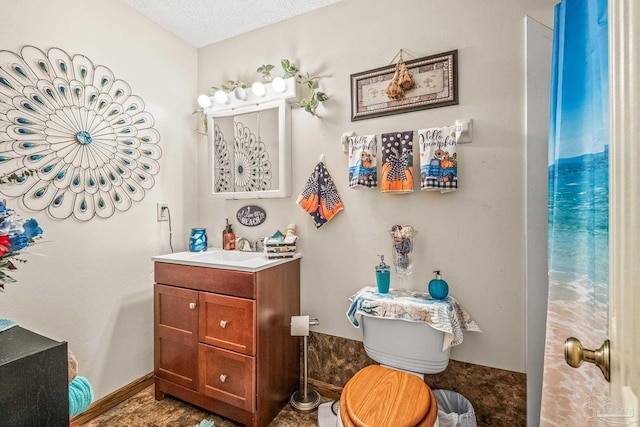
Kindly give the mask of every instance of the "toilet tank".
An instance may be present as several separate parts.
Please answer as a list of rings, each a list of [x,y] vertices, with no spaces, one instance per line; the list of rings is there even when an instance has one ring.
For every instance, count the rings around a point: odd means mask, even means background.
[[[449,350],[443,351],[444,332],[436,330],[427,323],[397,319],[384,318],[362,315],[363,342],[366,352],[372,359],[381,364],[393,368],[423,374],[434,374],[442,372],[447,368],[449,359]]]

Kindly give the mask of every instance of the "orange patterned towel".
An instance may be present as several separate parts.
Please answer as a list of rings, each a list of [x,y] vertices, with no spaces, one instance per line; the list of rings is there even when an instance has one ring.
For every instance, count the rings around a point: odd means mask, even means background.
[[[395,192],[404,193],[413,191],[413,131],[405,131],[382,134],[381,139],[382,150],[381,187],[381,192]]]
[[[302,208],[310,214],[315,224],[316,228],[319,228],[334,217],[339,211],[343,209],[343,204],[334,183],[325,166],[321,160],[315,167],[306,184],[296,201]]]

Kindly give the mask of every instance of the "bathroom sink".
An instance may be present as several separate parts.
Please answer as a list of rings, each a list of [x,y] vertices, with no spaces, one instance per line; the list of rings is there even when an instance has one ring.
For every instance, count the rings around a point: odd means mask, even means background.
[[[154,261],[216,268],[254,272],[286,262],[301,256],[298,254],[292,258],[269,259],[261,252],[254,252],[234,250],[230,251],[214,248],[210,248],[206,251],[202,252],[182,252],[164,255],[156,256],[151,259]]]
[[[252,261],[257,258],[267,260],[265,256],[260,252],[239,251],[237,250],[230,251],[220,250],[208,250],[204,252],[189,252],[188,255],[190,259],[201,260],[204,262],[211,262],[215,263],[224,262],[239,263]]]

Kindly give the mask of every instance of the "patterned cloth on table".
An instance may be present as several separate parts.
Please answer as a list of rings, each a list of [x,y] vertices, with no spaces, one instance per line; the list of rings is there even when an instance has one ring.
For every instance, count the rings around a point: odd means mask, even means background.
[[[376,163],[377,151],[377,143],[375,135],[363,135],[361,136],[352,136],[348,138],[349,148],[349,184],[350,188],[368,188],[377,187],[377,167]]]
[[[443,351],[463,342],[463,330],[482,332],[470,315],[460,304],[457,300],[450,296],[445,300],[437,300],[430,297],[428,293],[393,289],[386,294],[378,293],[376,287],[370,286],[363,288],[349,298],[351,303],[346,315],[355,327],[360,327],[360,317],[364,315],[413,321],[422,321],[430,324],[434,329],[444,332],[445,336],[443,344]]]
[[[334,183],[325,166],[323,161],[320,161],[315,167],[308,179],[301,193],[295,202],[310,214],[316,227],[319,228],[334,217],[339,211],[343,209],[343,204]]]
[[[421,190],[448,192],[457,190],[458,186],[457,169],[456,137],[455,126],[422,129],[418,131],[419,137],[421,184]]]
[[[381,192],[391,192],[404,193],[413,191],[413,131],[406,131],[404,132],[394,132],[381,135]]]

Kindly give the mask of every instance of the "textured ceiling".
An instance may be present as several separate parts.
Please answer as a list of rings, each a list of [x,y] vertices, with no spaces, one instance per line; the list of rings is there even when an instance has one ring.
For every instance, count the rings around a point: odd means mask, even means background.
[[[268,1],[260,0],[120,0],[124,3],[135,9],[163,27],[197,48],[284,20],[291,17],[340,1],[341,0],[272,0]]]

